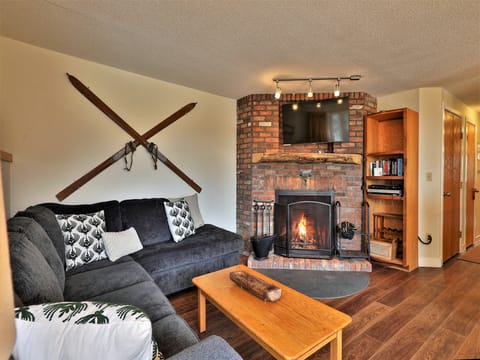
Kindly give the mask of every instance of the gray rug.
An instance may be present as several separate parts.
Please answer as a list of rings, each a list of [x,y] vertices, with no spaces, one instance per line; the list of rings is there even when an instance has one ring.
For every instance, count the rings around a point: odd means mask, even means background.
[[[274,269],[254,269],[257,271],[285,285],[313,298],[320,299],[325,299],[340,298],[352,295],[362,290],[368,286],[370,280],[368,273],[364,272],[330,271],[296,270]]]

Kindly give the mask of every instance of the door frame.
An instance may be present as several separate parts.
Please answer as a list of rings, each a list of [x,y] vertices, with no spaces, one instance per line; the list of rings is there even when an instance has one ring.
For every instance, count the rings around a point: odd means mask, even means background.
[[[472,213],[468,213],[468,203],[470,202],[473,195],[472,190],[469,186],[469,180],[471,180],[473,184],[472,188],[477,188],[477,148],[477,127],[475,123],[467,120],[465,122],[465,154],[464,158],[465,164],[464,178],[465,180],[464,192],[465,204],[465,210],[464,223],[465,235],[462,240],[460,250],[462,252],[475,243],[475,237],[478,224],[476,217],[477,213],[475,210],[475,200],[473,203],[472,210],[471,208]],[[473,222],[473,227],[471,236],[472,238],[472,243],[467,243],[469,229],[468,225],[469,217]],[[469,145],[473,147],[473,158],[469,159]],[[473,127],[473,137],[470,139],[469,127]],[[473,169],[469,168],[469,160],[473,163]],[[469,179],[469,174],[473,175],[473,179]],[[480,194],[476,194],[476,199],[479,199]],[[469,173],[472,169],[473,173]]]
[[[459,208],[458,213],[458,226],[462,236],[458,236],[458,252],[462,252],[462,243],[464,242],[465,226],[465,201],[464,197],[465,191],[464,192],[465,166],[465,146],[466,142],[465,129],[466,128],[465,121],[465,117],[457,111],[444,107],[443,112],[442,131],[443,137],[442,141],[443,145],[442,162],[442,190],[440,195],[442,200],[441,202],[442,226],[441,232],[442,236],[441,255],[442,263],[445,263],[456,254],[445,254],[445,231],[447,226],[445,216],[445,194],[447,190],[445,187],[445,166],[446,162],[445,158],[446,146],[445,137],[447,112],[460,119],[460,131],[462,136],[461,139],[459,161],[460,170],[459,173],[459,182],[458,205]]]

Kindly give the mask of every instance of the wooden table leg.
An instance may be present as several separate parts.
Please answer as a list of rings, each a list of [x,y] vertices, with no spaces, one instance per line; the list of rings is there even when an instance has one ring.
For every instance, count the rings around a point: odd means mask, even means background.
[[[206,331],[206,299],[203,293],[199,288],[198,290],[198,311],[199,331],[201,333],[205,331]]]
[[[333,339],[330,343],[330,360],[341,360],[342,358],[342,330],[339,330],[335,339]]]

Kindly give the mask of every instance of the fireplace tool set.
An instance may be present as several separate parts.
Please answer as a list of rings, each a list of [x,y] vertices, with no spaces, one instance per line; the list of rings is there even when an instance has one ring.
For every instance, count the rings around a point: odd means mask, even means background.
[[[341,214],[341,203],[337,201],[335,202],[336,218],[337,223],[336,228],[336,247],[337,253],[340,258],[364,258],[369,259],[369,231],[368,233],[369,225],[369,210],[370,210],[368,202],[362,202],[362,210],[361,229],[360,234],[357,226],[348,221],[342,221]],[[359,250],[347,250],[342,247],[342,240],[351,240],[358,234],[361,238],[361,245]],[[367,229],[367,232],[362,230]]]
[[[253,207],[255,222],[255,236],[251,236],[251,244],[256,260],[262,260],[268,258],[268,255],[272,247],[275,237],[272,233],[272,224],[271,224],[273,205],[272,207],[273,201],[265,201],[253,200]]]

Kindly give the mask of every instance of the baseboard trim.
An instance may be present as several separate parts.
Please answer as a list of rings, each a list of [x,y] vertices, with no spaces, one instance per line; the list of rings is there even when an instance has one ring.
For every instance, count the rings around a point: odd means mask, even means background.
[[[425,257],[420,257],[419,260],[419,267],[425,267],[440,268],[443,266],[443,262],[440,260],[442,259]]]

